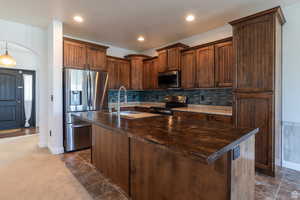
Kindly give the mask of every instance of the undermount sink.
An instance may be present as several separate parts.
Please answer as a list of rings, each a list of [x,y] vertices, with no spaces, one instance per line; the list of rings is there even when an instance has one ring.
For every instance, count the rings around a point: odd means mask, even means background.
[[[121,110],[120,115],[122,118],[132,119],[145,118],[149,117],[160,116],[160,114],[149,113],[136,111],[122,111]],[[115,115],[119,114],[117,112],[112,112],[111,114]]]

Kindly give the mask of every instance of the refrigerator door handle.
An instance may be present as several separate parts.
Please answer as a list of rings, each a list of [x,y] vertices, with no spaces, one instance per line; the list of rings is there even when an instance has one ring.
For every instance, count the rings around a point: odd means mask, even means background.
[[[92,86],[91,77],[91,73],[89,69],[88,73],[89,79],[89,110],[92,110]]]
[[[91,85],[90,76],[90,72],[88,69],[87,74],[87,82],[88,92],[87,96],[88,102],[88,110],[91,110]]]

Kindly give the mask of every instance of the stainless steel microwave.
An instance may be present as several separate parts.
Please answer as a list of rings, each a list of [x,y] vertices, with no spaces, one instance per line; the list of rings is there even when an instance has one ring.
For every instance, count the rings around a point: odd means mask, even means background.
[[[180,88],[181,86],[181,75],[180,71],[169,71],[167,72],[159,73],[158,76],[158,82],[159,88]]]

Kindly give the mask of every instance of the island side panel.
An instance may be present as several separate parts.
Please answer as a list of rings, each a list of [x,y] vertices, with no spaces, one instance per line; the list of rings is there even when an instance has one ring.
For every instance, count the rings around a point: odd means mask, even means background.
[[[109,130],[93,124],[92,129],[92,163],[105,177],[110,179],[113,183],[117,185],[129,196],[129,138],[125,135],[114,133]]]
[[[253,200],[255,196],[255,136],[251,136],[248,140],[245,141],[240,144],[240,157],[237,159],[232,161],[231,165],[231,200]]]
[[[210,200],[215,199],[222,200],[226,200],[230,198],[230,186],[228,185],[230,182],[230,165],[229,154],[226,154],[219,159],[214,163],[210,165],[204,164],[198,161],[187,158],[160,147],[156,144],[147,143],[131,139],[130,143],[131,147],[131,194],[133,200],[176,200],[189,199]]]

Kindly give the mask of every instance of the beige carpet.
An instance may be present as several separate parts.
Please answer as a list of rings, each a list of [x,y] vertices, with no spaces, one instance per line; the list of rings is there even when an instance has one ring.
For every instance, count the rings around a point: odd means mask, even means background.
[[[47,150],[38,148],[38,135],[33,135],[11,140],[4,139],[0,139],[0,199],[3,200],[88,200],[92,199],[87,192],[73,176],[68,170],[58,156],[51,155]]]

